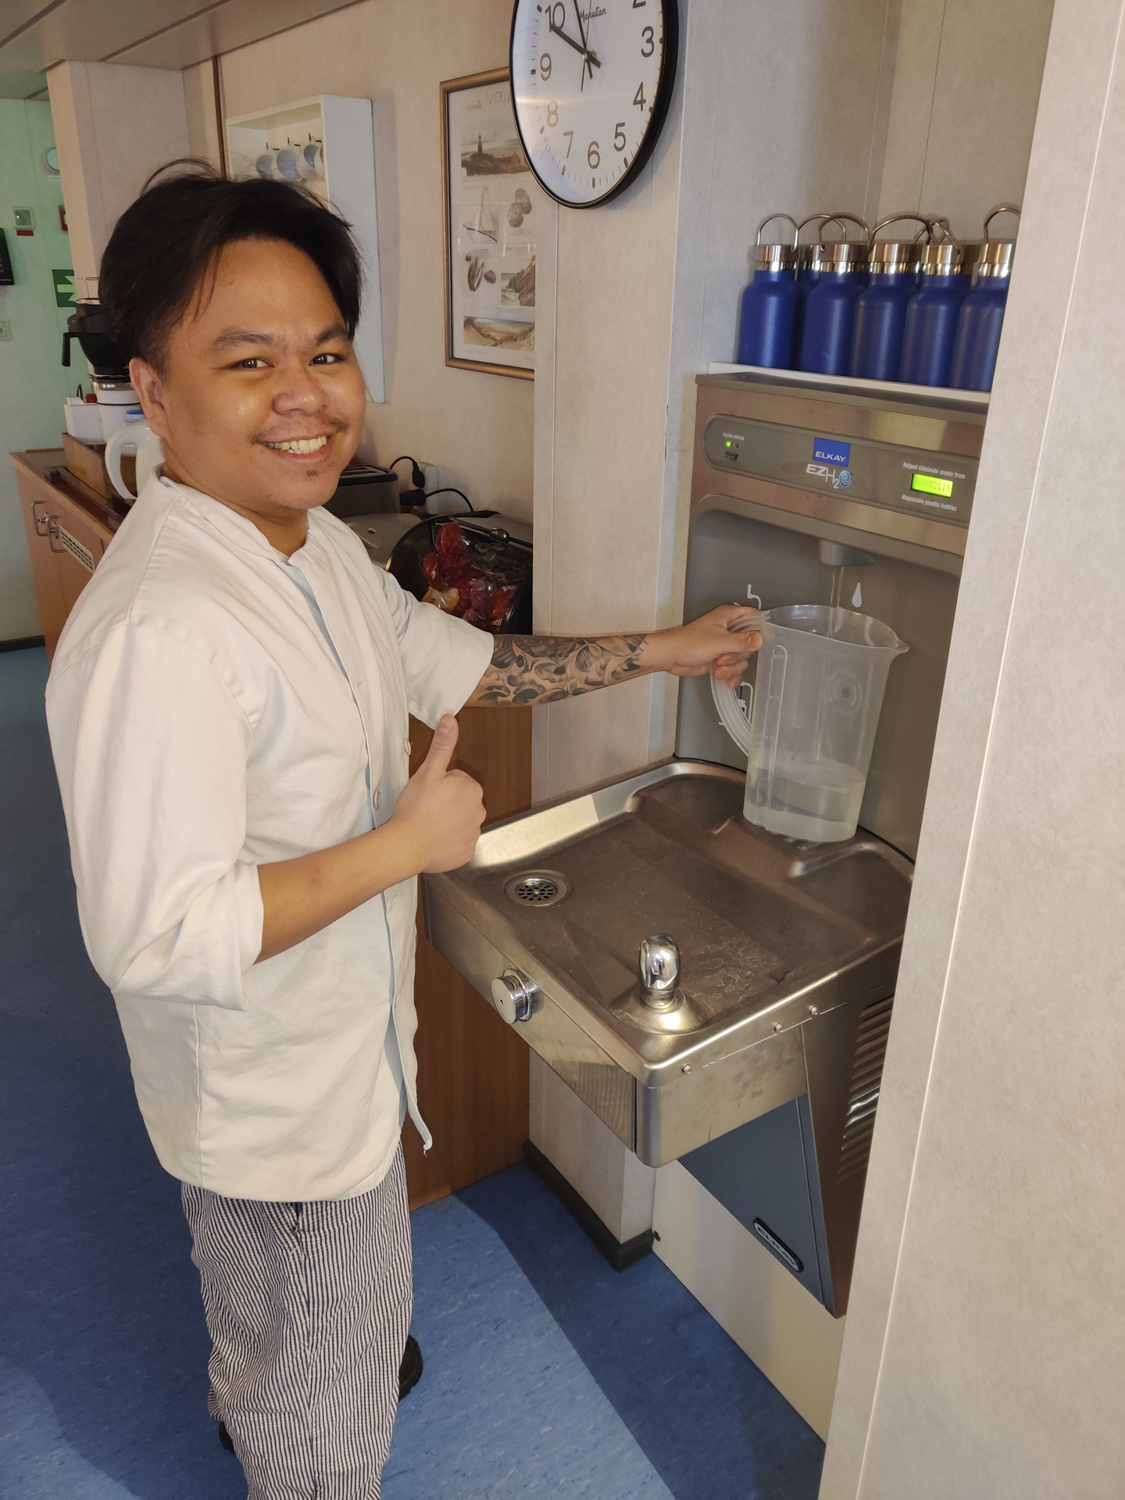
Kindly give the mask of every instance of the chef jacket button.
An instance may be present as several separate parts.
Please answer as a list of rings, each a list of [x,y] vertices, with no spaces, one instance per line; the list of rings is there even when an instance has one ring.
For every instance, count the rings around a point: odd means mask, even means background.
[[[410,739],[406,738],[403,743],[404,750],[408,757],[412,752],[412,745]]]
[[[379,808],[381,800],[380,790],[376,787],[372,794],[373,806],[377,809]]]

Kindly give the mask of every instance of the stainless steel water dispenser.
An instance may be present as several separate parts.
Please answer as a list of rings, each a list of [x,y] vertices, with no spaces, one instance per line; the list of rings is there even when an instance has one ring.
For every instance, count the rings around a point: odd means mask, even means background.
[[[741,374],[699,377],[685,615],[691,619],[722,602],[750,602],[768,608],[796,603],[842,604],[882,620],[910,647],[888,680],[859,825],[912,860],[916,854],[988,402],[977,397],[936,391],[924,400],[902,393],[867,394],[853,383],[803,385],[771,375]],[[853,1017],[829,1042],[830,1062],[805,1037],[809,1090],[682,1157],[682,1163],[794,1274],[837,1315],[844,1309],[893,1003],[893,992],[852,1001]],[[746,762],[719,723],[706,679],[682,684],[676,755],[740,767]]]
[[[856,383],[803,385],[752,374],[699,376],[684,617],[693,618],[720,603],[751,602],[766,608],[792,604],[842,604],[886,622],[910,648],[888,682],[859,823],[911,858],[915,857],[988,401],[979,397],[935,391],[932,399],[854,393]],[[682,686],[676,754],[745,768],[745,761],[719,724],[706,679],[688,679]]]
[[[689,618],[724,600],[779,605],[844,602],[887,623],[909,648],[889,678],[856,835],[840,842],[809,843],[754,825],[742,817],[745,781],[733,743],[720,727],[706,678],[683,682],[676,757],[486,828],[468,865],[424,880],[427,935],[533,1049],[642,1162],[657,1168],[677,1158],[834,1314],[846,1308],[865,1175],[985,412],[984,398],[874,396],[774,373],[700,379],[686,599]],[[661,953],[661,985],[654,980],[652,953]]]

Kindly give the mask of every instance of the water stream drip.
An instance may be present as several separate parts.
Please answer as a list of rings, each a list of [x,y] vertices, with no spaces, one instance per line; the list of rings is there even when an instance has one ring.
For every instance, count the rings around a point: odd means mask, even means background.
[[[842,565],[832,568],[832,582],[830,600],[832,613],[829,617],[828,626],[828,636],[832,639],[835,635],[836,613],[841,607],[844,569]]]

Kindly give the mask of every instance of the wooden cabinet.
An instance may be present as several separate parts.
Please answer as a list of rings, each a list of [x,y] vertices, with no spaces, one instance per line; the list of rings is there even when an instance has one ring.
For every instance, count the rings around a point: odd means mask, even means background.
[[[435,1140],[430,1153],[424,1153],[419,1135],[408,1120],[404,1136],[408,1189],[412,1207],[455,1191],[520,1159],[528,1130],[529,1061],[526,1045],[425,938],[420,918],[415,993],[419,1022],[416,1044],[419,1067],[419,1106]],[[83,499],[81,481],[51,477],[64,463],[61,449],[11,455],[17,473],[43,635],[52,655],[66,618],[121,521],[108,504],[100,516],[95,494]],[[461,731],[455,764],[481,781],[490,822],[530,807],[531,759],[531,709],[490,707],[464,709],[459,717]],[[412,771],[430,748],[431,730],[411,721]]]
[[[76,479],[55,480],[52,476],[63,465],[63,450],[36,450],[11,456],[16,472],[42,632],[49,657],[53,655],[60,634],[69,613],[109,543],[120,520],[111,507],[92,494]]]
[[[408,1119],[404,1135],[407,1181],[411,1207],[449,1194],[520,1159],[529,1131],[529,1060],[527,1046],[453,966],[426,941],[419,912],[416,988],[419,1107],[434,1139],[430,1152],[424,1154],[420,1137]],[[489,823],[527,809],[531,802],[531,708],[466,707],[458,717],[461,730],[454,764],[482,783]],[[427,753],[433,735],[426,726],[411,720],[412,772]]]

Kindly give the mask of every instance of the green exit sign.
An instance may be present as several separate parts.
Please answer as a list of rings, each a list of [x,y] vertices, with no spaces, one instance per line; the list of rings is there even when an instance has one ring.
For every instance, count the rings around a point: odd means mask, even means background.
[[[66,308],[75,308],[75,274],[72,269],[56,269],[51,272],[54,288],[56,306]]]

